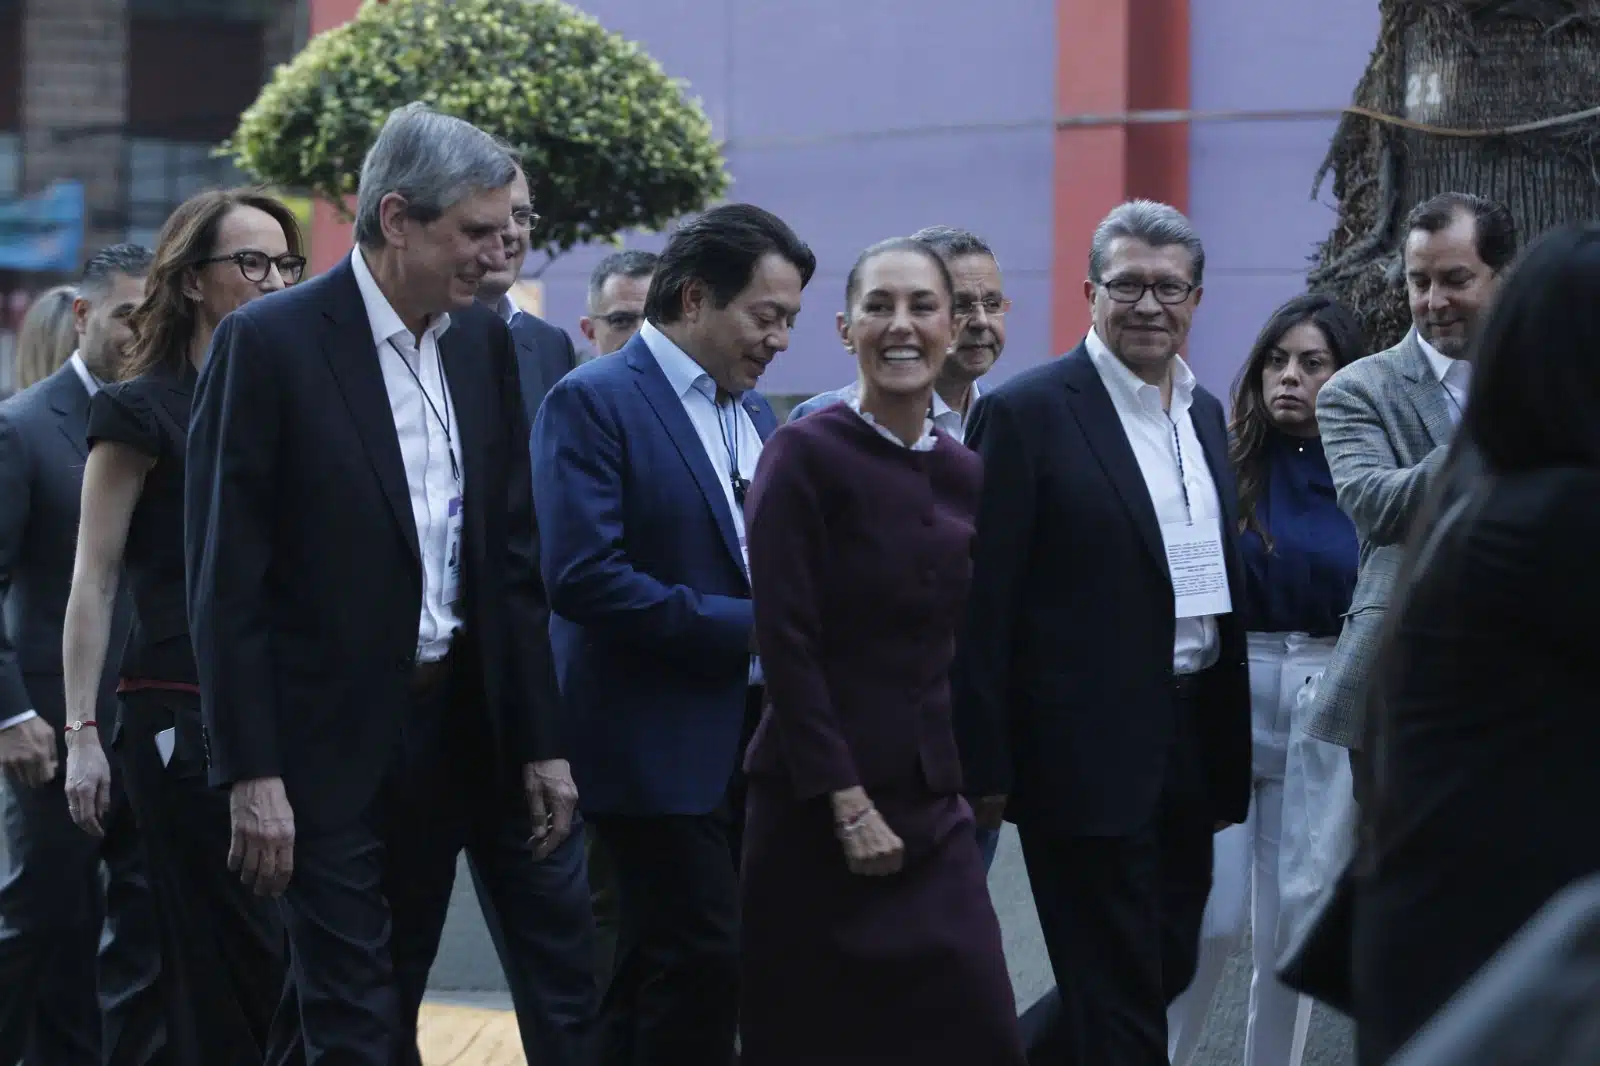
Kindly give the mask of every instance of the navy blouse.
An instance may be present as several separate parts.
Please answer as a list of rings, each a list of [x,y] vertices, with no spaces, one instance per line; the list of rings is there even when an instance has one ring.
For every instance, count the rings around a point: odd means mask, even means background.
[[[1331,474],[1319,438],[1298,438],[1270,430],[1266,451],[1267,482],[1257,504],[1257,522],[1268,531],[1273,542],[1270,553],[1260,534],[1248,529],[1239,538],[1246,578],[1242,618],[1250,632],[1301,632],[1318,637],[1337,636],[1352,597],[1358,569],[1359,547],[1354,526],[1337,505]]]

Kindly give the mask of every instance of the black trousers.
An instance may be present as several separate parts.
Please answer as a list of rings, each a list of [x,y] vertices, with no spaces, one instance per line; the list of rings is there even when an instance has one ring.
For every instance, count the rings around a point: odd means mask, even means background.
[[[1198,743],[1194,739],[1192,704],[1179,700],[1177,740],[1169,751],[1163,792],[1149,822],[1131,835],[1116,837],[1077,837],[1026,824],[1019,826],[1020,841],[1057,987],[1026,1012],[1022,1022],[1032,1066],[1167,1066],[1166,1007],[1191,983],[1197,966],[1201,921],[1211,883],[1213,826]]]
[[[229,793],[209,787],[197,696],[186,692],[149,689],[124,694],[118,748],[126,774],[127,790],[136,816],[160,934],[163,967],[159,983],[167,1012],[168,1061],[175,1066],[260,1063],[285,980],[284,933],[270,900],[252,894],[226,866],[231,830]],[[163,766],[156,736],[168,727],[176,731],[171,761]]]
[[[615,865],[593,825],[585,825],[585,854],[595,932],[595,953],[594,970],[599,993],[603,995],[609,984],[614,963],[620,920]]]
[[[64,795],[64,748],[57,777],[36,789],[9,784],[5,809],[7,871],[0,883],[0,1062],[72,1066],[147,1066],[159,1062],[165,1038],[165,1014],[156,986],[161,961],[155,920],[139,853],[136,830],[114,751],[109,754],[113,770],[113,791],[104,840],[97,842],[72,823]]]
[[[735,770],[722,803],[707,815],[637,817],[594,813],[590,818],[614,866],[619,899],[620,921],[613,972],[601,1006],[599,1066],[725,1066],[733,1060],[738,1016],[739,886],[738,873],[744,821],[745,782],[742,770]],[[750,689],[740,758],[760,713],[761,689]]]
[[[527,1062],[543,1066],[590,1066],[599,995],[595,975],[594,921],[585,866],[585,832],[581,820],[575,824],[572,835],[544,860],[535,860],[529,841],[532,823],[520,780],[507,780],[484,808],[485,816],[472,820],[466,852],[477,898],[509,986]]]
[[[412,693],[408,706],[396,708],[401,725],[383,782],[365,811],[328,826],[297,822],[296,869],[280,905],[289,939],[292,986],[285,994],[285,1014],[298,1015],[299,1033],[279,1026],[281,1037],[303,1040],[306,1059],[322,1066],[419,1066],[415,1024],[445,923],[459,856],[468,841],[470,820],[496,814],[483,808],[487,725],[464,710],[451,678]],[[279,1047],[275,1037],[271,1059],[295,1058]]]

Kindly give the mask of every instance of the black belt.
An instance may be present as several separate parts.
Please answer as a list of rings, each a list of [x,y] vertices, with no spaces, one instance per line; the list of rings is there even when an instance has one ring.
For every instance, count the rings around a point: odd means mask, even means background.
[[[1176,699],[1186,701],[1197,699],[1200,694],[1209,675],[1209,669],[1186,674],[1178,674],[1173,676],[1173,692]]]

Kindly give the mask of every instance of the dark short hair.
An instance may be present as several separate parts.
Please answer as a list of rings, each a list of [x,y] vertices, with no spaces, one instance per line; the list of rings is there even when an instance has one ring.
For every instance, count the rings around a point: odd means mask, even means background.
[[[116,275],[135,278],[144,277],[150,272],[154,257],[153,251],[142,245],[131,243],[120,243],[105,247],[89,258],[83,269],[77,288],[80,296],[90,301],[104,298],[109,291]]]
[[[1462,215],[1469,215],[1474,221],[1475,249],[1480,260],[1492,270],[1498,273],[1512,262],[1518,251],[1518,235],[1515,221],[1508,207],[1499,201],[1471,193],[1450,191],[1439,194],[1415,206],[1405,218],[1403,230],[1405,237],[1417,231],[1433,234],[1445,230]]]
[[[767,254],[776,253],[796,267],[805,286],[815,272],[815,255],[785,222],[770,212],[750,204],[737,203],[717,206],[674,231],[661,255],[648,292],[645,308],[646,319],[659,324],[675,322],[682,316],[682,292],[691,281],[698,279],[709,287],[715,307],[726,307],[749,283],[758,262]]]
[[[983,255],[992,259],[996,258],[990,245],[980,237],[970,231],[948,226],[937,225],[923,228],[911,235],[911,239],[931,248],[946,261],[972,255]]]
[[[1498,292],[1470,355],[1473,366],[1470,391],[1457,440],[1467,442],[1492,472],[1501,473],[1565,464],[1600,469],[1600,424],[1592,415],[1600,400],[1600,363],[1593,354],[1600,349],[1600,224],[1586,223],[1560,226],[1539,237],[1514,266]]]
[[[847,314],[858,294],[861,274],[867,264],[874,259],[889,253],[904,252],[920,255],[933,264],[944,286],[947,300],[953,303],[954,289],[952,277],[945,261],[931,245],[914,237],[896,237],[877,242],[862,251],[848,273],[846,281],[845,304]]]
[[[596,265],[589,278],[587,293],[588,306],[591,313],[596,310],[605,285],[611,277],[640,278],[649,277],[655,273],[660,258],[654,253],[641,250],[623,250],[607,255]]]

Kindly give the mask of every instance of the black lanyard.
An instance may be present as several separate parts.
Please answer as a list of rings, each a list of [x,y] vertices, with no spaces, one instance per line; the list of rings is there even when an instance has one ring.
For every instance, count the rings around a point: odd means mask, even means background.
[[[414,380],[429,409],[445,435],[447,444],[447,454],[453,479],[459,486],[461,478],[458,464],[454,454],[448,400],[446,395],[445,413],[442,415],[421,381],[419,375],[391,338],[388,342]],[[436,349],[436,365],[442,390],[447,389],[442,367],[442,361]]]
[[[728,419],[724,417],[724,405],[714,398],[713,403],[717,414],[720,433],[729,458],[729,477],[734,500],[739,507],[743,508],[749,483],[743,477],[739,469],[739,439],[740,425],[738,405],[729,394],[727,410],[731,412],[732,425],[731,440],[728,425]],[[719,388],[714,396],[724,395]]]
[[[1167,417],[1172,430],[1179,480],[1188,524],[1193,525],[1193,517],[1186,477],[1181,440],[1178,424],[1167,411]]]

